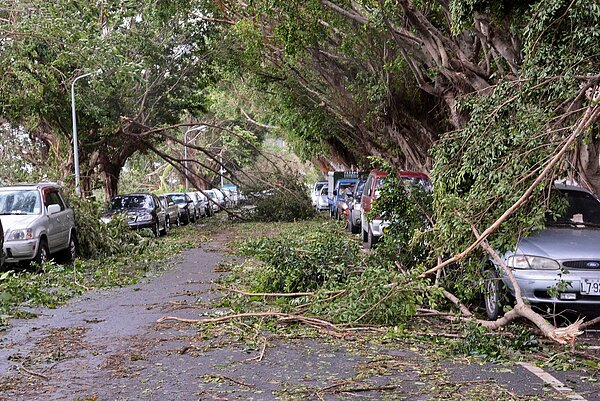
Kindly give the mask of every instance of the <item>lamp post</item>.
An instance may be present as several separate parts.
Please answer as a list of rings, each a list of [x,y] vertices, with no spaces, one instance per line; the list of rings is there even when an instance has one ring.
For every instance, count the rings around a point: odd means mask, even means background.
[[[188,141],[187,137],[189,133],[196,131],[203,131],[207,128],[206,127],[205,125],[199,125],[201,126],[193,127],[189,128],[184,134],[184,159],[185,181],[185,191],[189,193],[188,165],[187,148]]]
[[[78,147],[77,124],[76,119],[75,96],[75,83],[80,79],[90,76],[90,75],[95,74],[91,72],[77,76],[72,82],[71,85],[71,97],[72,119],[73,141],[73,155],[74,159],[75,179],[75,190],[77,195],[80,196],[81,195],[80,184],[80,175],[79,160]],[[96,73],[102,72],[99,69]]]

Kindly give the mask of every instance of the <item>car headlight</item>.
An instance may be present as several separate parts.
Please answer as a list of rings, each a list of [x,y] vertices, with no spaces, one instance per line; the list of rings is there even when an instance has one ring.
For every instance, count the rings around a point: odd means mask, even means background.
[[[560,269],[559,263],[555,260],[547,258],[534,256],[524,255],[513,255],[508,258],[508,266],[512,268],[519,269],[525,269],[548,270],[556,270]]]
[[[146,213],[138,215],[137,220],[138,221],[150,221],[154,218],[153,217],[152,215],[148,213]]]
[[[33,232],[31,228],[27,228],[25,229],[21,229],[11,230],[11,231],[6,240],[9,241],[26,240],[33,239]]]

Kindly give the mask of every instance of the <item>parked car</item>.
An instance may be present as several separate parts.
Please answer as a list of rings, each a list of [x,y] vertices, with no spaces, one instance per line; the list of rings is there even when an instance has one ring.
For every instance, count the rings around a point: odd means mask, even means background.
[[[181,225],[180,211],[179,208],[170,195],[157,195],[157,196],[163,207],[166,211],[168,218],[170,226],[177,226]]]
[[[330,210],[329,209],[328,186],[326,185],[321,188],[317,200],[316,208],[317,212],[328,210]]]
[[[208,196],[203,193],[199,191],[196,192],[198,198],[201,199],[202,204],[203,202],[204,208],[205,216],[209,217],[213,214],[212,209],[212,208],[208,199]]]
[[[219,205],[222,207],[226,207],[226,203],[225,196],[218,188],[213,188],[212,190],[215,194]]]
[[[194,207],[195,220],[196,220],[206,215],[206,211],[204,201],[201,197],[198,196],[198,192],[188,192],[187,195],[192,199]]]
[[[338,203],[341,198],[346,190],[350,188],[356,184],[357,180],[356,178],[343,178],[336,181],[335,186],[332,193],[332,196],[329,201],[329,205],[330,217],[338,220],[340,219],[338,211]]]
[[[131,229],[139,229],[150,228],[156,236],[165,235],[170,231],[170,223],[166,211],[161,204],[157,196],[149,193],[134,193],[130,194],[118,195],[111,199],[108,210],[103,217],[104,222],[110,221],[115,214],[126,214],[128,224]]]
[[[170,198],[176,203],[179,208],[180,214],[180,220],[182,224],[188,224],[196,221],[194,212],[195,210],[192,199],[188,195],[184,193],[170,193],[165,195],[172,197]]]
[[[346,227],[351,233],[356,234],[360,233],[361,227],[361,222],[362,212],[361,199],[365,184],[366,180],[360,178],[352,189],[352,196],[347,201],[347,209],[344,214],[346,219]]]
[[[318,198],[320,195],[320,191],[322,187],[327,185],[327,181],[316,181],[313,186],[313,187],[311,191],[311,199],[313,207],[316,207]]]
[[[3,246],[6,263],[14,263],[24,261],[39,263],[43,263],[49,259],[51,255],[56,255],[67,261],[73,260],[76,256],[77,248],[77,236],[74,213],[63,194],[59,185],[51,183],[42,183],[35,185],[20,185],[0,188],[0,220],[3,227],[4,242]]]
[[[210,198],[209,201],[211,207],[212,213],[217,213],[220,209],[219,205],[220,205],[215,189],[211,189],[209,190],[204,191],[206,195]]]
[[[381,170],[373,169],[367,178],[361,198],[361,205],[362,209],[361,218],[361,224],[362,240],[366,248],[370,248],[377,243],[383,234],[383,230],[387,223],[379,216],[372,220],[368,219],[366,213],[370,211],[374,202],[379,194],[379,189],[387,177],[388,173]],[[403,180],[422,185],[427,189],[431,189],[431,183],[428,176],[423,173],[412,171],[397,171],[397,177]]]
[[[502,259],[512,271],[520,288],[523,299],[532,304],[557,304],[574,306],[583,305],[598,307],[600,303],[600,204],[598,198],[583,188],[564,185],[555,185],[554,195],[563,194],[568,204],[566,210],[558,216],[549,212],[545,228],[519,241],[515,250],[502,255]],[[509,279],[495,261],[489,260],[484,271],[485,283],[485,305],[488,318],[495,320],[502,312],[503,304],[507,302],[504,295],[513,296],[515,291]]]

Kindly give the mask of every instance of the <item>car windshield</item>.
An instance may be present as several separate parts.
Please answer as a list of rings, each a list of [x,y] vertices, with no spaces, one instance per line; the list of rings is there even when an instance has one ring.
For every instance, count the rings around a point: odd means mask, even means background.
[[[343,193],[346,189],[353,187],[355,183],[341,183],[339,187],[339,193]]]
[[[175,195],[171,195],[172,200],[176,203],[180,204],[184,204],[188,201],[185,195],[183,194],[173,194]]]
[[[423,189],[427,190],[431,190],[432,186],[431,181],[420,177],[402,177],[403,181],[406,183],[417,185],[420,185]]]
[[[150,196],[138,195],[133,195],[131,196],[118,196],[114,198],[111,202],[110,208],[114,210],[123,209],[127,209],[142,208],[149,209],[153,208]]]
[[[36,215],[42,212],[40,196],[38,190],[4,190],[0,192],[0,215]]]
[[[314,192],[317,193],[319,193],[321,189],[325,184],[324,182],[319,182],[315,184]]]
[[[364,190],[364,186],[366,181],[360,180],[356,185],[356,190],[355,188],[356,196],[357,197],[361,197]]]
[[[586,192],[580,191],[559,191],[565,196],[568,203],[566,210],[559,216],[552,216],[552,214],[548,214],[547,219],[547,225],[587,225],[600,227],[600,202],[592,195]]]

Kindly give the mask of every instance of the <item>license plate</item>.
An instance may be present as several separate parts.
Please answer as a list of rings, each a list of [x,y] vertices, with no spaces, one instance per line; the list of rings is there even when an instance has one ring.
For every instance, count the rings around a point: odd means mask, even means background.
[[[600,280],[585,279],[581,283],[581,294],[590,295],[600,295]]]

